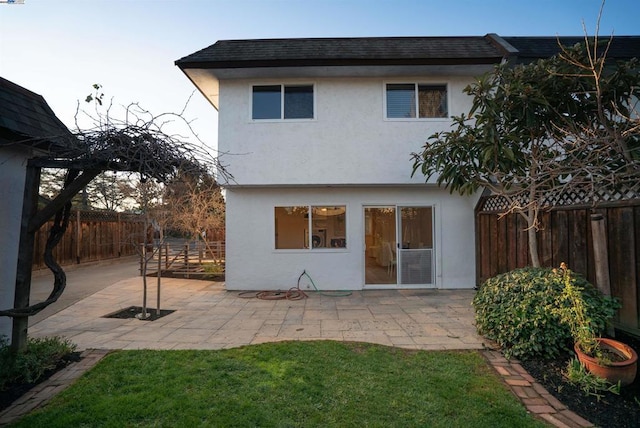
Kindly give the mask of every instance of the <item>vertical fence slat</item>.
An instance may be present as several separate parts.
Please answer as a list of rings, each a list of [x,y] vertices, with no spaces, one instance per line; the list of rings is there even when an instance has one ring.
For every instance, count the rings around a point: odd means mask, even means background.
[[[588,267],[587,252],[588,254],[587,239],[588,232],[587,223],[588,214],[585,209],[568,211],[568,215],[571,219],[569,223],[569,239],[570,243],[569,250],[568,263],[570,268],[586,277],[588,274],[587,265]]]
[[[503,256],[497,257],[496,264],[499,271],[508,271],[508,256],[509,252],[508,239],[507,222],[505,217],[496,219],[496,253]]]
[[[608,238],[611,290],[612,294],[620,299],[622,306],[618,312],[619,323],[627,325],[637,328],[638,309],[637,302],[637,279],[635,269],[635,259],[634,236],[633,209],[629,207],[621,207],[608,209],[607,234]]]
[[[552,220],[551,235],[553,252],[552,259],[552,266],[557,267],[563,262],[569,263],[569,253],[568,248],[569,228],[567,212],[568,211],[560,210],[551,213]]]
[[[640,209],[640,205],[635,207],[634,208],[634,214],[635,248],[635,255],[636,253],[635,261],[636,283],[636,307],[639,308],[638,312],[636,314],[636,324],[638,329],[640,329]]]
[[[134,244],[141,242],[143,225],[142,218],[136,215],[122,215],[118,213],[94,211],[74,211],[67,230],[53,253],[56,260],[60,265],[66,265],[138,254]],[[37,269],[45,267],[42,256],[52,222],[48,222],[40,228],[35,237],[33,268]]]
[[[622,302],[623,306],[619,313],[619,326],[640,333],[640,200],[607,203],[607,208],[564,207],[541,214],[543,229],[538,232],[538,243],[542,266],[553,267],[565,260],[571,269],[584,275],[591,283],[595,281],[594,261],[590,217],[590,213],[599,213],[606,217],[612,294]],[[498,223],[499,212],[476,209],[476,264],[477,268],[476,279],[478,284],[491,277],[515,268],[531,265],[528,249],[528,240],[525,221],[520,214],[510,214],[503,217],[507,230],[501,229],[502,225]],[[484,206],[482,197],[478,207]],[[510,261],[512,257],[516,257],[514,264]]]

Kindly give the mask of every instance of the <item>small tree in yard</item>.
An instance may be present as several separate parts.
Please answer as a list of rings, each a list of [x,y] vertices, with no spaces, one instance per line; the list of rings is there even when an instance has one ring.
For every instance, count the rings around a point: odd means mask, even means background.
[[[561,53],[551,58],[524,65],[502,64],[463,90],[474,98],[469,114],[453,118],[452,130],[431,135],[420,153],[414,153],[413,174],[419,171],[429,178],[438,173],[436,183],[461,194],[471,194],[483,187],[508,200],[509,211],[522,215],[526,221],[531,262],[534,267],[540,267],[536,234],[541,210],[550,206],[565,193],[576,190],[586,193],[595,206],[603,192],[637,192],[637,184],[640,177],[640,141],[637,111],[633,112],[640,84],[636,59],[623,63],[609,64],[606,57],[609,45],[594,38],[585,37],[585,43],[570,47],[561,47]]]
[[[166,187],[164,199],[168,212],[167,219],[167,225],[188,235],[198,240],[204,232],[224,227],[225,206],[220,187],[213,176],[208,174],[195,175],[191,174],[183,174]]]

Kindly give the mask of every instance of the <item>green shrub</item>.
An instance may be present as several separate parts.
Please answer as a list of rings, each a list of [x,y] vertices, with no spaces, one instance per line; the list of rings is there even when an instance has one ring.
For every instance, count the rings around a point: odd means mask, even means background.
[[[224,273],[224,265],[219,263],[211,262],[209,263],[203,263],[202,266],[206,274],[220,274]]]
[[[553,358],[570,349],[573,343],[571,331],[568,325],[562,321],[560,315],[570,302],[563,295],[564,285],[563,275],[554,269],[546,268],[521,268],[489,279],[482,284],[473,301],[476,313],[476,325],[479,333],[494,341],[503,348],[504,355],[508,358],[514,357],[522,359],[537,358]],[[570,272],[572,282],[578,289],[586,311],[586,315],[594,330],[598,332],[603,330],[607,321],[615,312],[613,301],[605,297],[580,275]]]
[[[53,337],[36,339],[32,338],[28,340],[26,352],[17,354],[13,353],[8,344],[8,340],[4,336],[0,338],[0,390],[4,390],[9,384],[23,382],[30,383],[35,382],[48,370],[55,368],[62,359],[75,351],[76,345],[71,343],[68,339],[63,339],[59,337]]]

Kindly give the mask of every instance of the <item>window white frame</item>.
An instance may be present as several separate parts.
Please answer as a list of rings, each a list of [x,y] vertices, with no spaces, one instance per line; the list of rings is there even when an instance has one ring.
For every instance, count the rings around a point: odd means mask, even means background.
[[[308,82],[290,83],[274,83],[265,82],[263,83],[255,83],[250,86],[249,102],[250,106],[249,111],[250,120],[254,122],[263,122],[274,121],[278,122],[285,121],[308,121],[315,120],[317,108],[316,107],[316,84]],[[254,118],[254,88],[259,87],[267,87],[270,86],[280,86],[280,116],[276,118]],[[311,87],[312,91],[312,105],[313,113],[311,117],[295,118],[285,118],[286,98],[285,94],[287,88],[295,88],[297,87]]]
[[[346,204],[329,204],[323,203],[317,204],[275,205],[273,209],[273,223],[274,227],[273,240],[273,247],[275,251],[346,251],[348,248],[347,235],[348,231],[347,218],[347,214],[348,208]],[[285,245],[279,248],[279,241],[281,240],[278,222],[278,212],[283,210],[291,215],[296,208],[305,208],[307,212],[302,215],[306,215],[303,233],[303,245],[299,247],[293,247]],[[338,210],[332,214],[313,216],[316,210],[324,211],[333,210]],[[336,216],[330,224],[321,224],[323,217],[328,220]],[[321,241],[316,245],[316,235],[320,235]],[[288,236],[295,236],[301,230],[293,231],[294,234]],[[314,222],[315,219],[318,223]]]
[[[448,83],[439,81],[430,82],[426,81],[410,81],[389,81],[383,82],[382,93],[383,91],[383,119],[389,121],[437,121],[448,120],[450,117],[450,88]],[[414,108],[415,116],[411,117],[388,117],[388,85],[413,85],[414,91]],[[444,116],[419,117],[419,86],[438,87],[444,87],[446,92],[445,98],[446,106],[446,111]]]

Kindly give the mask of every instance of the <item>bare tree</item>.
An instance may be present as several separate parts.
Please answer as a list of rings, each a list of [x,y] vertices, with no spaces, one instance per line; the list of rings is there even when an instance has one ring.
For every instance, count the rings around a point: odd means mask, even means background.
[[[197,176],[185,174],[167,186],[164,199],[168,214],[167,225],[184,233],[196,240],[201,237],[205,237],[207,232],[224,227],[225,206],[220,187],[212,175],[203,175]]]
[[[134,189],[128,175],[112,171],[105,171],[96,177],[85,189],[87,196],[88,202],[92,208],[103,209],[111,211],[121,211],[125,206],[128,199],[132,196]]]

